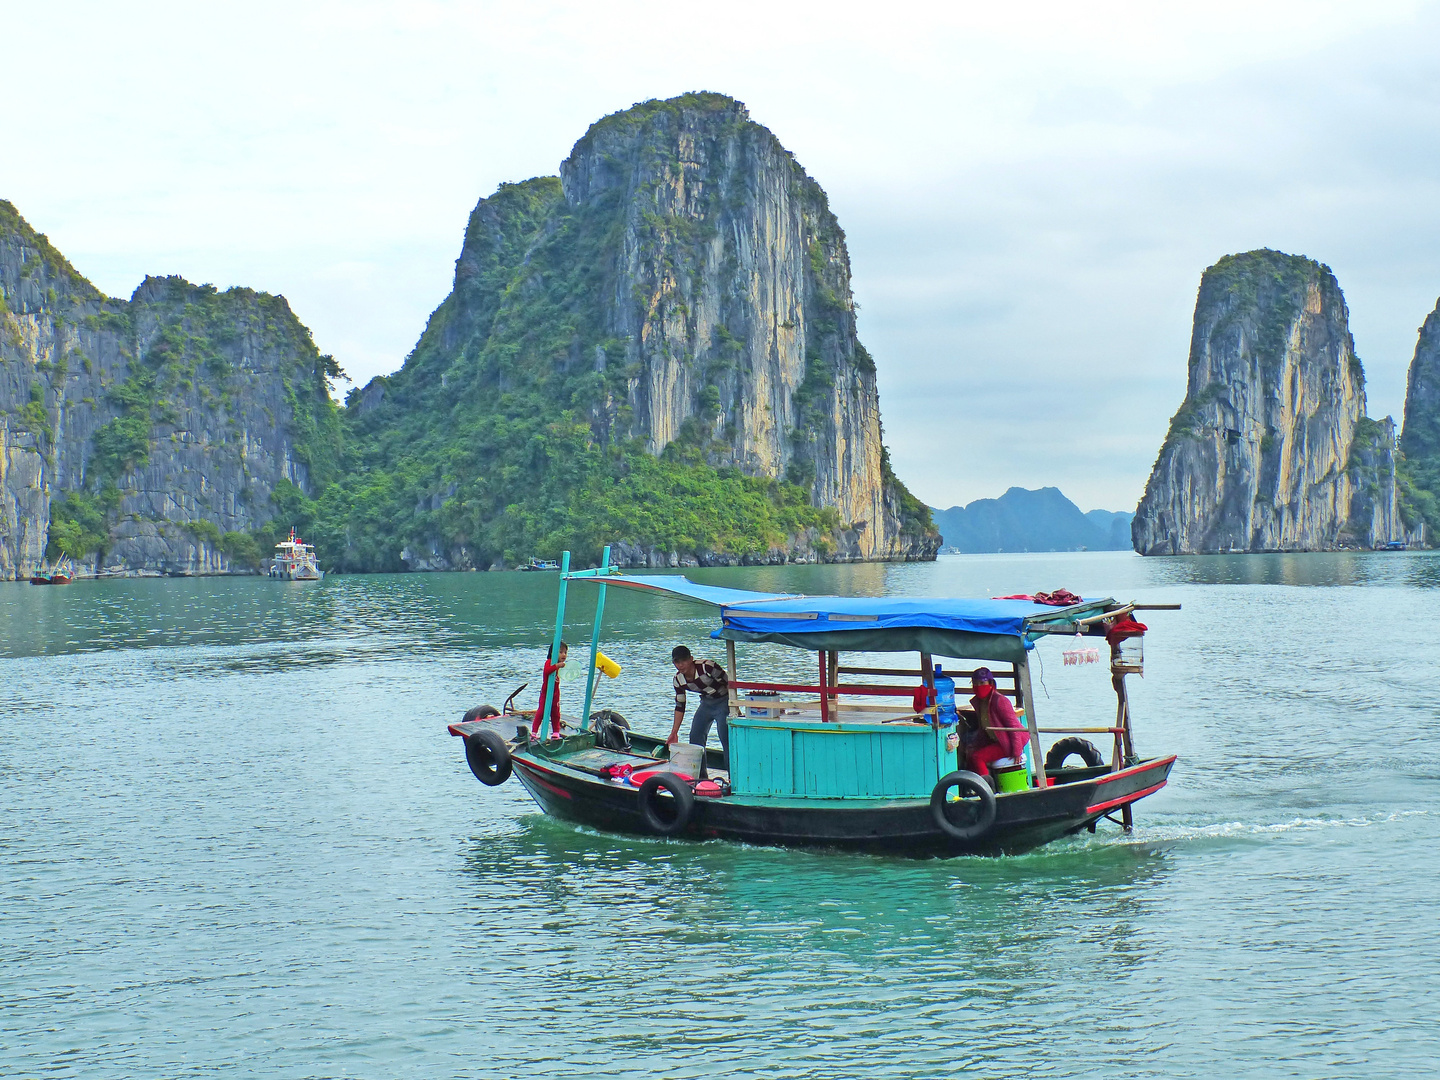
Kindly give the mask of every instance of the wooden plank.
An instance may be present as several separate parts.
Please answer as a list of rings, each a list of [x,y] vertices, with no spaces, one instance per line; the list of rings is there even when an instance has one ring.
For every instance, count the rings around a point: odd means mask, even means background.
[[[856,763],[857,773],[862,779],[862,790],[864,794],[877,796],[883,794],[883,786],[879,772],[881,735],[873,734],[856,739]]]
[[[771,794],[770,779],[770,757],[764,744],[766,732],[761,729],[731,727],[730,731],[731,749],[730,759],[731,783],[737,793],[750,794]]]
[[[880,736],[881,786],[881,793],[885,795],[898,795],[902,792],[901,779],[904,773],[904,737],[885,733]]]
[[[776,790],[775,783],[771,733],[762,729],[731,729],[732,748],[732,785],[735,784],[734,768],[736,759],[743,760],[748,783],[744,792],[752,791],[758,794],[783,794]],[[745,752],[743,758],[736,750],[736,731],[743,731]]]
[[[941,776],[950,771],[947,766],[948,760],[951,756],[945,748],[945,738],[953,728],[938,728],[935,733],[935,743],[931,745],[933,752],[929,755],[931,788],[938,782]]]
[[[805,745],[802,732],[790,732],[790,755],[792,763],[792,785],[794,793],[798,795],[807,793],[807,775],[805,755]]]
[[[758,756],[753,753],[753,729],[730,726],[729,732],[730,748],[729,765],[731,785],[735,792],[745,794],[760,794],[757,772]]]
[[[823,792],[829,795],[839,795],[845,792],[853,783],[846,765],[851,745],[856,738],[855,734],[841,734],[834,737],[820,736],[821,748],[821,761],[825,764],[822,776]]]
[[[793,795],[798,791],[792,745],[793,741],[793,733],[784,729],[772,729],[771,738],[767,746],[766,751],[772,764],[772,784],[778,794]]]
[[[871,764],[872,744],[872,736],[866,735],[851,736],[850,753],[848,757],[848,767],[850,768],[854,786],[857,794],[866,795],[876,795],[874,770]]]

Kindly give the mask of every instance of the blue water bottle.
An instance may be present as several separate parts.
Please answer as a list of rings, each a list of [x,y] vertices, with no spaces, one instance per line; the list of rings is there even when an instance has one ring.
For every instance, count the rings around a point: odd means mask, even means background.
[[[934,681],[937,709],[937,722],[941,727],[956,724],[958,717],[955,704],[955,685],[953,679],[943,675],[943,668],[937,664],[934,670]]]

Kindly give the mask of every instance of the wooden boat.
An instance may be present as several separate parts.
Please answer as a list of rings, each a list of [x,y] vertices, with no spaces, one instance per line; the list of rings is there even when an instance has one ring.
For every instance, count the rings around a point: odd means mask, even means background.
[[[704,783],[680,770],[663,739],[629,732],[627,748],[615,748],[613,726],[600,738],[590,720],[594,689],[593,654],[582,717],[563,737],[550,737],[548,716],[538,740],[511,715],[468,720],[449,725],[450,734],[464,738],[467,761],[479,780],[493,786],[515,775],[545,813],[597,829],[794,846],[831,846],[922,855],[1020,852],[1109,819],[1129,830],[1133,803],[1165,786],[1176,756],[1139,757],[1134,750],[1125,677],[1142,669],[1138,640],[1111,634],[1111,682],[1117,696],[1116,723],[1106,727],[1038,727],[1028,662],[1035,640],[1051,633],[1102,639],[1133,611],[1176,606],[1123,604],[1107,598],[1054,607],[1024,600],[887,597],[822,597],[764,593],[697,584],[677,576],[619,576],[605,563],[599,569],[570,573],[568,552],[562,560],[556,639],[563,619],[567,585],[574,580],[600,587],[591,654],[598,651],[606,588],[622,587],[709,605],[720,617],[712,637],[725,642],[730,698],[730,761],[713,748],[703,752]],[[960,659],[970,665],[944,671],[957,682],[979,664],[993,668],[1000,692],[1013,698],[1026,726],[1028,767],[1014,791],[964,769],[954,736],[935,706],[915,714],[910,700],[918,684],[935,687],[935,657]],[[817,682],[741,681],[737,645],[776,644],[815,654]],[[918,655],[918,667],[878,667],[841,664],[842,653]],[[1108,763],[1078,734],[1110,735],[1112,750]],[[1082,768],[1067,767],[1065,758],[1076,746],[1090,757]],[[1046,760],[1041,753],[1041,735],[1063,735]],[[606,778],[625,764],[641,784]],[[904,698],[899,705],[861,703],[861,698]],[[742,700],[742,692],[775,696]]]
[[[552,560],[538,560],[533,558],[519,568],[520,570],[530,572],[537,572],[558,571],[560,568],[560,564]]]
[[[53,569],[44,564],[38,572],[30,578],[30,585],[64,585],[72,582],[74,573],[73,565],[68,558],[56,564]]]

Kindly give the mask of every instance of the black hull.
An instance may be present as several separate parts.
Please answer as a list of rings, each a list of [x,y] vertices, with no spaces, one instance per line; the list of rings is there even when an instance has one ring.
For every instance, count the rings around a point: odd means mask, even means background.
[[[927,800],[819,799],[744,797],[696,798],[693,815],[681,836],[692,839],[724,839],[769,846],[824,847],[917,855],[1000,854],[1026,851],[1093,824],[1100,817],[1129,805],[1164,786],[1176,757],[1145,760],[1120,772],[1035,790],[996,796],[996,820],[985,836],[973,841],[955,840],[937,826]],[[513,757],[514,772],[543,811],[552,816],[606,831],[653,834],[640,809],[637,791],[520,750]]]

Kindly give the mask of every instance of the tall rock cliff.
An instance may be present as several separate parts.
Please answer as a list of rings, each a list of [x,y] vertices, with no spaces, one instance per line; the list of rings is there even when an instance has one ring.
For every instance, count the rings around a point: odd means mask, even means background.
[[[1440,527],[1440,300],[1423,323],[1409,370],[1403,429],[1399,444],[1405,460],[1405,479],[1408,483],[1408,493],[1419,506],[1430,530]]]
[[[769,131],[749,119],[743,104],[719,94],[692,94],[646,103],[596,122],[561,165],[560,176],[505,185],[471,214],[450,297],[439,307],[403,370],[356,393],[350,402],[368,439],[385,448],[368,461],[391,476],[408,456],[417,515],[405,558],[410,565],[458,565],[549,551],[582,533],[712,557],[818,557],[887,560],[933,557],[939,541],[925,510],[890,473],[882,442],[874,362],[857,339],[846,241],[822,191]],[[655,522],[613,514],[579,525],[611,488],[650,468],[633,455],[636,447],[656,459],[767,483],[693,492],[673,474]],[[765,540],[695,502],[767,497],[772,524],[804,534]],[[569,527],[528,512],[525,485],[502,475],[506,465],[530,469],[528,482],[569,507]],[[417,415],[448,415],[449,440],[417,439]],[[800,521],[787,503],[794,488],[831,518]],[[596,457],[571,444],[578,426]],[[587,486],[596,469],[608,478]]]
[[[1363,369],[1354,352],[1344,297],[1329,268],[1304,258],[1263,250],[1223,258],[1203,274],[1196,305],[1185,401],[1174,417],[1132,524],[1134,548],[1143,554],[1183,554],[1207,552],[1329,550],[1344,547],[1379,547],[1393,540],[1420,541],[1399,513],[1393,421],[1367,418]]]
[[[64,550],[85,565],[178,572],[218,572],[259,561],[253,532],[273,517],[272,494],[290,484],[302,494],[312,485],[312,470],[334,469],[340,435],[338,417],[326,390],[326,376],[337,373],[332,360],[322,357],[283,299],[239,288],[221,292],[174,278],[147,278],[128,302],[105,298],[6,202],[0,202],[0,580],[29,576],[47,554]]]

